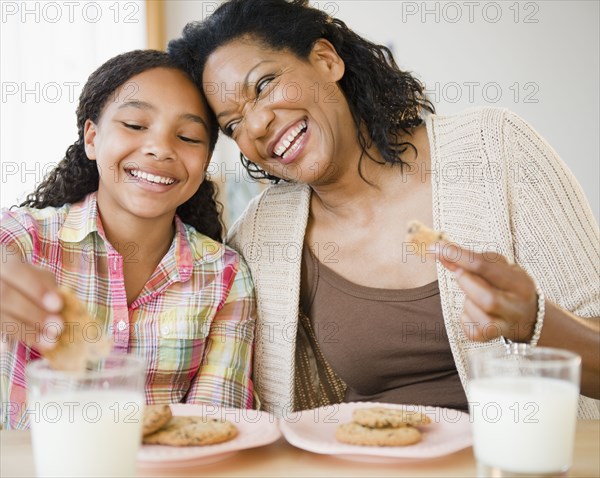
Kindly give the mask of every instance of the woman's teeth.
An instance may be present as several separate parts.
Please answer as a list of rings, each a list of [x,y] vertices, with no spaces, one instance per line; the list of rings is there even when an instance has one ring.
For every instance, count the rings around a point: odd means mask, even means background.
[[[150,182],[158,184],[162,184],[169,185],[174,183],[176,179],[155,175],[138,170],[129,170],[129,174],[140,179]]]
[[[284,158],[292,152],[294,152],[298,147],[300,137],[301,138],[307,127],[306,121],[302,121],[299,125],[294,128],[279,144],[274,151],[276,155]]]

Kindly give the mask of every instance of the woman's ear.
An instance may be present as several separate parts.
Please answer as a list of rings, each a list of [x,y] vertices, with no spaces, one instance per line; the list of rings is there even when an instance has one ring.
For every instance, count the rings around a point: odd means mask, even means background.
[[[95,141],[97,130],[97,125],[89,119],[87,119],[84,126],[84,145],[86,154],[89,160],[96,160]]]
[[[316,41],[313,46],[308,59],[316,66],[323,69],[324,72],[329,76],[328,80],[336,82],[340,80],[343,76],[345,71],[345,64],[344,62],[337,52],[335,48],[328,40],[321,38]]]

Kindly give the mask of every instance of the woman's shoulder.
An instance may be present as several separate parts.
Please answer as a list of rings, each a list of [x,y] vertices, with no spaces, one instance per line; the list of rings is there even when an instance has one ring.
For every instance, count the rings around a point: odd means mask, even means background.
[[[292,227],[299,222],[308,209],[310,197],[310,187],[304,184],[282,183],[270,186],[261,193],[252,199],[248,205],[235,222],[228,232],[226,243],[234,242],[238,239],[251,237],[259,230],[266,232],[273,230],[278,230],[287,225]],[[234,243],[234,248],[238,248]]]
[[[441,127],[446,127],[450,128],[462,125],[471,127],[476,126],[491,126],[495,124],[501,124],[507,116],[516,116],[516,114],[507,108],[492,106],[482,106],[478,107],[473,107],[449,114],[427,114],[425,117],[426,124]]]

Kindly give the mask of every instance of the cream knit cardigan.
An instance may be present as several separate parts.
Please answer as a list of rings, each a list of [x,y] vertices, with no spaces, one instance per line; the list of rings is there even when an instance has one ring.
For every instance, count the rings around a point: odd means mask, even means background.
[[[551,147],[523,120],[509,111],[497,108],[476,108],[451,116],[429,115],[425,121],[431,148],[434,228],[445,231],[455,242],[479,252],[495,250],[521,266],[536,280],[548,299],[582,317],[600,317],[599,231],[586,198],[573,175]],[[272,186],[253,200],[231,229],[227,243],[243,255],[251,270],[256,289],[258,310],[255,350],[254,383],[263,408],[280,416],[294,409],[294,360],[298,324],[302,245],[308,218],[311,190],[307,185],[283,184]],[[437,270],[444,322],[460,379],[468,395],[467,356],[470,350],[483,347],[499,346],[500,340],[484,343],[470,341],[463,333],[459,322],[465,297],[451,273],[439,264]],[[600,418],[598,401],[580,397],[579,418]]]

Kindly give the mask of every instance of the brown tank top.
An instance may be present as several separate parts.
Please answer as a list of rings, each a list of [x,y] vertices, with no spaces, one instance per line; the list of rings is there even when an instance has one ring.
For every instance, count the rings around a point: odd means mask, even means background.
[[[302,267],[301,305],[304,313],[309,317],[321,351],[337,374],[347,385],[345,401],[369,401],[436,406],[467,410],[468,403],[457,372],[443,320],[437,281],[417,288],[401,290],[378,289],[361,286],[348,281],[320,262],[305,244],[303,252]]]

